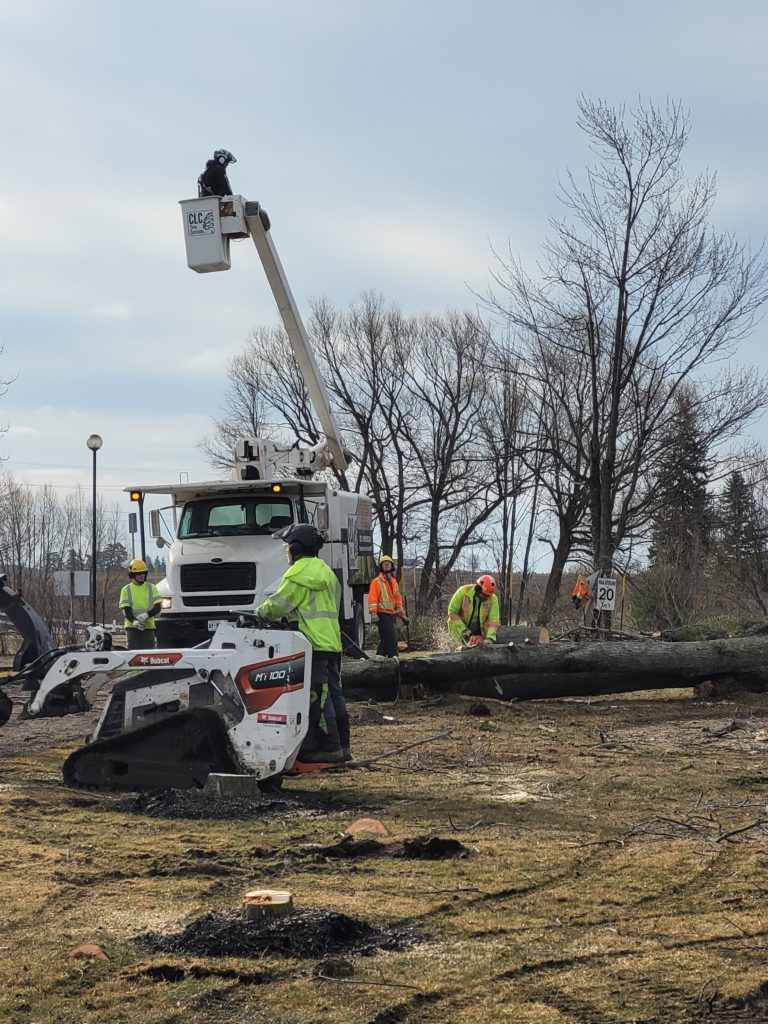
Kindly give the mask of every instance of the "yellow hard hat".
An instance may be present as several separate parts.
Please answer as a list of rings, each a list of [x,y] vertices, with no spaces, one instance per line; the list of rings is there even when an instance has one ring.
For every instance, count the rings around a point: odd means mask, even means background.
[[[381,567],[384,562],[390,562],[394,566],[394,560],[391,555],[387,554],[382,554],[379,558],[378,562],[378,566]]]
[[[145,562],[141,559],[133,559],[129,566],[129,574],[144,573],[148,573],[148,568]]]

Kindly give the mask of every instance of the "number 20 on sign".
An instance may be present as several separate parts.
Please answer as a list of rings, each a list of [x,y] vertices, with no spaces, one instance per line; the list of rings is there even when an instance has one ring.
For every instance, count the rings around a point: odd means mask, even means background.
[[[598,578],[595,587],[595,609],[600,610],[611,611],[615,608],[617,588],[617,582],[615,578]]]

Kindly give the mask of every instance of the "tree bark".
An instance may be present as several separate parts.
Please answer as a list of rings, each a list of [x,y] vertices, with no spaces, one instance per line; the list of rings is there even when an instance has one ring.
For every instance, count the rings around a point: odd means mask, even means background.
[[[730,679],[749,689],[764,690],[768,684],[768,637],[668,644],[660,641],[566,644],[500,646],[398,660],[394,659],[344,663],[344,690],[381,700],[394,700],[400,686],[420,687],[432,692],[459,693],[480,697],[518,700],[613,693],[693,686],[706,680]]]

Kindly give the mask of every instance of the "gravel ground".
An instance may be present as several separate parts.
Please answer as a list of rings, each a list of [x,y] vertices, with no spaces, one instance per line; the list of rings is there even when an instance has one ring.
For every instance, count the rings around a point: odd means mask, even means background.
[[[97,695],[94,706],[89,712],[53,718],[41,718],[19,721],[19,716],[24,706],[30,698],[29,692],[18,685],[4,685],[0,679],[1,688],[13,702],[13,712],[11,718],[0,730],[0,765],[4,759],[21,756],[27,753],[58,746],[74,747],[82,744],[86,736],[93,732],[107,698],[110,687],[106,687]]]

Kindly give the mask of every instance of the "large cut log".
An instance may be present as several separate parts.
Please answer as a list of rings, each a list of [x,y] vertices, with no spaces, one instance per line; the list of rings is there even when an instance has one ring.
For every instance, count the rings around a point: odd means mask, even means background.
[[[743,638],[669,644],[661,641],[565,644],[481,647],[460,652],[408,658],[345,663],[343,677],[345,691],[381,700],[393,700],[401,686],[435,692],[454,692],[473,696],[506,699],[529,699],[575,695],[593,695],[692,686],[707,680],[733,680],[746,688],[764,690],[768,684],[768,637]]]

